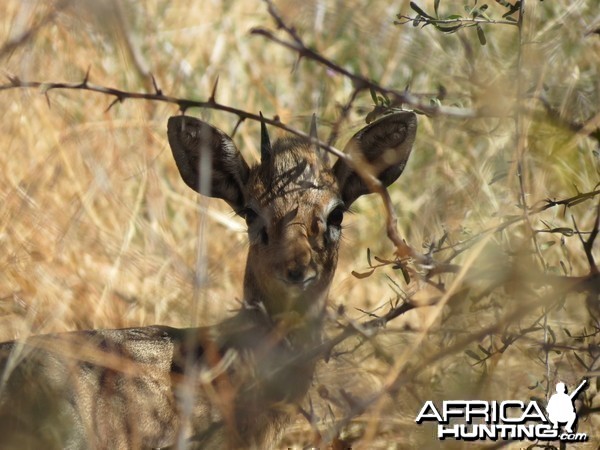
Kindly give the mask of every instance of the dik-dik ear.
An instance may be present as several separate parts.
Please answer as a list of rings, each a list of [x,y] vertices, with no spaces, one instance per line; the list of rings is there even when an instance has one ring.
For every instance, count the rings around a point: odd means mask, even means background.
[[[236,211],[240,211],[244,206],[244,188],[249,176],[249,167],[231,139],[226,133],[204,122],[190,116],[175,116],[168,119],[168,139],[176,164],[185,183],[190,187],[201,194],[223,199]],[[210,185],[205,181],[210,179]]]
[[[346,146],[344,152],[350,155],[357,164],[368,163],[381,183],[387,187],[399,177],[407,163],[415,138],[417,126],[416,116],[413,112],[401,111],[383,117],[368,125],[353,136]],[[334,166],[333,170],[338,182],[342,199],[347,208],[359,197],[370,192],[366,185],[358,174],[348,166],[344,160],[339,159]]]

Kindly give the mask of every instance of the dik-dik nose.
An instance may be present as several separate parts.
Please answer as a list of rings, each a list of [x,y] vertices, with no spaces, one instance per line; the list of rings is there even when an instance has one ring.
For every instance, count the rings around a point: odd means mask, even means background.
[[[304,265],[294,265],[289,267],[288,268],[286,274],[286,280],[290,283],[302,283],[306,281],[307,275],[309,270],[308,266]]]
[[[303,242],[295,242],[285,261],[285,265],[283,269],[283,277],[285,282],[292,284],[301,284],[308,283],[316,277],[316,272],[312,266],[312,261],[311,252],[307,242]]]

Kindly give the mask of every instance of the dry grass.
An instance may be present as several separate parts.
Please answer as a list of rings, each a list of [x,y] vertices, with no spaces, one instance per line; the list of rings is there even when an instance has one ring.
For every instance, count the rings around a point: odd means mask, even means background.
[[[218,201],[200,199],[181,183],[166,141],[166,118],[178,112],[173,105],[128,101],[105,111],[112,98],[87,92],[51,91],[47,99],[36,90],[0,91],[0,149],[0,341],[55,331],[160,324],[183,326],[213,323],[238,306],[246,246],[243,222]],[[541,273],[584,277],[590,269],[578,235],[536,233],[538,252],[526,222],[521,221],[476,243],[453,262],[463,265],[460,273],[440,278],[453,293],[440,308],[422,308],[395,321],[360,354],[337,369],[336,378],[345,379],[356,367],[382,382],[479,330],[499,323],[504,325],[445,358],[439,357],[381,404],[376,404],[346,429],[356,448],[431,448],[440,445],[429,428],[415,426],[413,418],[425,399],[473,398],[508,399],[546,398],[547,387],[560,379],[572,387],[587,372],[574,355],[579,354],[597,373],[600,363],[579,347],[598,344],[598,337],[579,341],[568,337],[593,329],[584,295],[559,295],[539,279]],[[516,161],[520,159],[511,112],[517,87],[513,67],[518,44],[516,28],[487,27],[488,45],[482,48],[470,29],[459,36],[392,24],[396,13],[408,10],[408,2],[352,0],[347,2],[278,2],[281,12],[309,43],[345,67],[400,90],[409,83],[413,92],[435,92],[442,84],[452,96],[445,102],[486,108],[497,117],[468,120],[421,116],[416,146],[404,175],[391,189],[402,235],[417,250],[448,233],[448,242],[456,243],[522,213]],[[247,32],[254,26],[273,26],[262,2],[156,0],[125,4],[126,29],[144,61],[166,94],[206,100],[218,75],[218,101],[255,113],[278,114],[284,122],[305,130],[314,111],[319,115],[321,135],[326,137],[353,88],[347,80],[311,62],[301,60],[295,70],[296,55]],[[151,87],[133,60],[114,15],[89,1],[65,9],[29,40],[1,58],[4,70],[25,80],[79,81],[91,67],[91,82],[138,92]],[[532,2],[524,38],[537,44],[524,47],[523,84],[537,92],[546,84],[550,101],[567,120],[583,121],[598,113],[600,38],[587,32],[600,24],[595,1],[563,1]],[[572,132],[548,118],[533,99],[523,115],[525,200],[529,206],[594,190],[599,180],[598,141]],[[384,234],[383,208],[374,196],[359,201],[347,221],[339,265],[331,293],[331,305],[344,305],[349,317],[364,317],[356,308],[372,310],[395,298],[398,289],[425,303],[441,295],[439,290],[417,280],[407,286],[398,271],[381,270],[361,281],[350,274],[365,269],[367,247],[376,255],[392,257],[392,247]],[[533,229],[564,227],[590,231],[597,214],[597,197],[569,208],[555,207],[529,218]],[[476,344],[499,346],[501,334],[532,326],[547,307],[547,323],[564,348],[543,352],[544,330],[527,335],[478,366],[465,350],[479,351]],[[0,43],[27,29],[50,11],[45,3],[4,0],[0,8]],[[249,160],[257,161],[258,124],[244,121],[234,139]],[[337,146],[360,127],[373,102],[366,92],[356,102]],[[217,111],[189,111],[228,131],[232,131],[237,118]],[[580,421],[580,430],[593,434],[588,448],[598,448],[600,420],[593,416]],[[300,419],[285,442],[302,443],[310,439],[308,424]],[[528,304],[531,308],[505,325],[503,319]],[[586,300],[598,306],[598,294],[591,292]],[[431,1],[418,4],[431,10]],[[599,245],[592,252],[600,260]],[[439,261],[448,251],[434,255]]]

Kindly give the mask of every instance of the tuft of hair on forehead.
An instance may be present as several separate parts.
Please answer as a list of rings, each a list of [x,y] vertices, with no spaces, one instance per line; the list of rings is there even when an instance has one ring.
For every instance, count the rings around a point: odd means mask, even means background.
[[[261,195],[262,199],[278,197],[299,190],[313,188],[317,189],[330,188],[333,183],[333,176],[331,168],[321,157],[309,140],[300,137],[286,136],[274,142],[270,159],[252,168],[254,179],[258,178],[265,191]]]
[[[275,172],[280,174],[293,169],[300,165],[306,164],[312,172],[313,179],[317,180],[321,171],[330,171],[331,169],[327,163],[316,150],[309,140],[299,137],[285,137],[277,140],[273,146],[273,157],[272,162],[274,166],[273,168]]]

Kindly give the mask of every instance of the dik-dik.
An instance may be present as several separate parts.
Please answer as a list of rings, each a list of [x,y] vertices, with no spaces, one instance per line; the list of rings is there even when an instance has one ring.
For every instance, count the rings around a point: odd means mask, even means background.
[[[309,351],[320,343],[328,293],[337,262],[343,215],[355,200],[369,191],[361,178],[341,158],[330,168],[328,155],[316,148],[314,134],[311,140],[288,136],[271,144],[264,123],[262,127],[261,163],[250,168],[227,133],[188,115],[169,118],[168,140],[184,183],[200,193],[225,200],[248,224],[249,248],[244,278],[243,305],[237,314],[214,326],[180,329],[161,326],[53,334],[0,344],[0,447],[19,449],[115,449],[178,446],[200,448],[265,448],[276,444],[280,433],[309,389],[317,357]],[[406,165],[416,133],[416,115],[402,110],[382,117],[355,134],[345,149],[357,163],[370,168],[386,187],[398,178]]]

